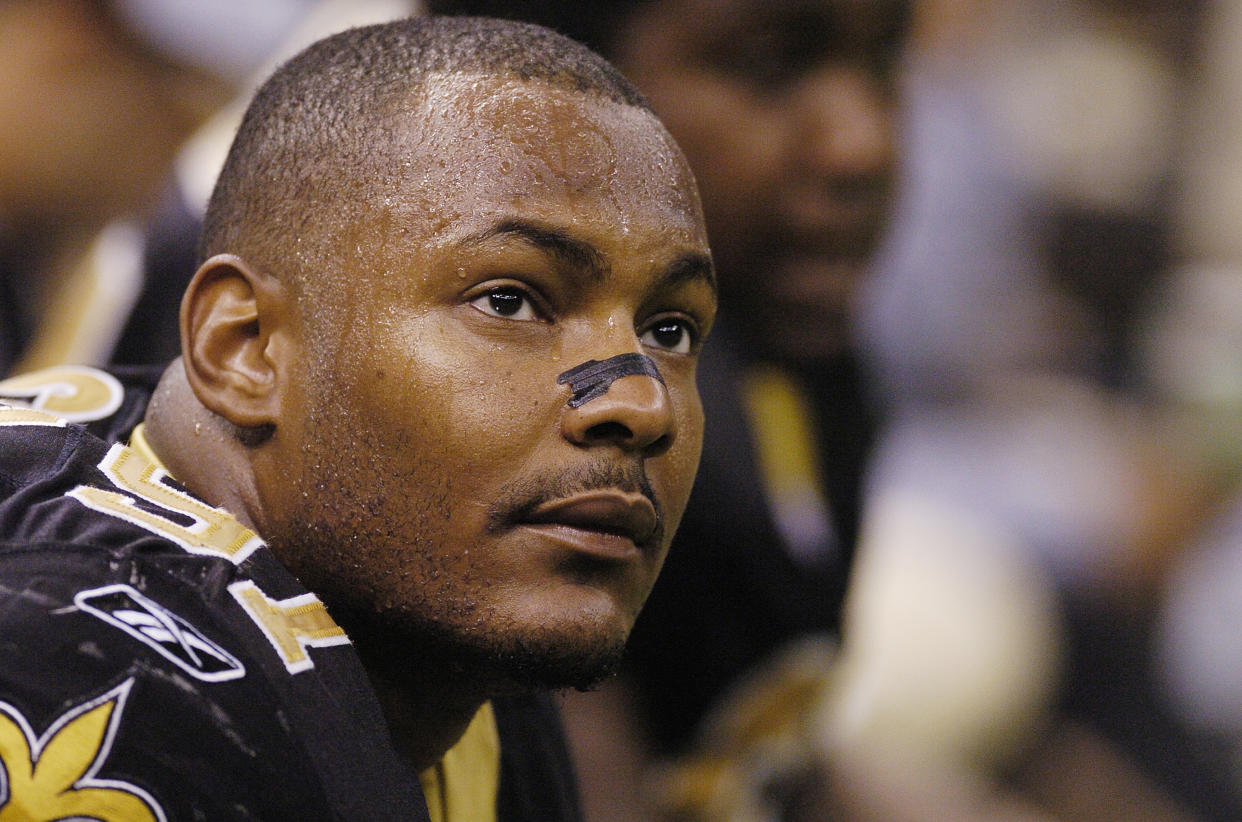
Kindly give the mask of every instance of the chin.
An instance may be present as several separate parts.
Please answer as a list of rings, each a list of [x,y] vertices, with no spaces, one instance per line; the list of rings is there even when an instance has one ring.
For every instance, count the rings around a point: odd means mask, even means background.
[[[498,689],[528,690],[533,689],[559,690],[572,689],[583,691],[589,690],[615,673],[621,664],[624,648],[624,643],[608,647],[575,648],[562,645],[554,648],[533,644],[517,643],[510,647],[495,647],[488,660],[489,666],[497,677]]]
[[[482,609],[465,623],[402,612],[352,614],[351,626],[356,630],[355,644],[373,664],[405,666],[412,659],[458,673],[494,695],[534,690],[588,690],[617,672],[623,657],[630,622],[611,612],[604,616],[589,610],[553,611],[545,609],[532,613],[503,615],[495,609]]]
[[[496,694],[533,690],[588,690],[614,674],[621,664],[625,646],[624,637],[590,635],[581,631],[561,632],[541,626],[536,629],[507,631],[502,633],[452,632],[440,636],[438,644],[454,665],[462,666],[471,676],[490,684],[488,690]]]
[[[482,647],[488,652],[488,662],[517,685],[554,689],[587,690],[615,673],[621,663],[633,618],[617,610],[611,599],[605,598],[607,604],[601,607],[598,602],[573,604],[582,606],[566,610],[536,612],[515,620],[508,628],[480,638]],[[562,606],[573,603],[575,598],[566,596]]]

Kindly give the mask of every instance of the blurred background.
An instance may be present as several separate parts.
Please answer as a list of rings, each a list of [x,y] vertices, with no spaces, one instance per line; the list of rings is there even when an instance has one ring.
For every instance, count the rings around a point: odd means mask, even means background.
[[[494,13],[548,22],[604,51],[649,95],[698,173],[723,286],[719,354],[703,368],[703,392],[721,407],[704,456],[701,531],[692,513],[636,637],[633,665],[598,693],[565,695],[567,726],[579,755],[589,822],[650,819],[1069,820],[1242,820],[1242,42],[1242,0],[725,0],[636,0],[630,3],[142,0],[0,0],[0,372],[59,364],[164,362],[176,354],[176,301],[194,269],[196,224],[246,97],[273,63],[330,30],[424,10]]]

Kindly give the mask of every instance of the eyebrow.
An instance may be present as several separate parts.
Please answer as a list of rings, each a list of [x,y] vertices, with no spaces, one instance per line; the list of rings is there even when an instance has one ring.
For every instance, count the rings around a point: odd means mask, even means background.
[[[718,289],[714,266],[710,256],[697,252],[687,252],[681,256],[670,265],[664,278],[664,284],[668,286],[675,286],[685,283],[700,281],[707,285],[711,290],[714,296],[718,296]]]
[[[610,269],[602,254],[593,245],[572,237],[558,230],[545,227],[523,219],[508,218],[479,233],[466,238],[465,244],[477,244],[497,237],[523,240],[550,255],[557,260],[585,274],[594,282],[602,281],[609,275]]]
[[[465,238],[463,244],[478,244],[497,237],[519,239],[536,247],[577,271],[582,272],[593,282],[601,282],[609,276],[611,269],[601,252],[589,243],[571,236],[562,231],[520,218],[507,218],[481,232]],[[698,280],[708,285],[715,296],[718,291],[713,263],[708,255],[697,252],[686,252],[671,263],[662,278],[662,285],[671,286]]]

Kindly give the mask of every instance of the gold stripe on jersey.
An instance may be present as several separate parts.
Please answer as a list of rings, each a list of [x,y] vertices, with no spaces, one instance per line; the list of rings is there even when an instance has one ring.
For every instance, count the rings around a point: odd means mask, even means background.
[[[811,404],[802,387],[790,373],[776,367],[760,367],[746,370],[742,378],[740,395],[755,440],[758,467],[776,523],[792,556],[799,561],[816,561],[830,548],[833,539],[829,505],[817,462],[818,446]]]
[[[307,651],[308,647],[323,647],[346,644],[350,642],[344,631],[331,618],[322,602],[311,593],[280,601],[271,599],[249,579],[229,585],[228,590],[261,629],[277,652],[289,673],[293,674],[314,667]]]

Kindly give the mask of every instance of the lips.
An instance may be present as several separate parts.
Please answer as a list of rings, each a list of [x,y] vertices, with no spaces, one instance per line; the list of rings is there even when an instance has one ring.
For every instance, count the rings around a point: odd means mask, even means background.
[[[659,517],[653,503],[644,494],[612,490],[596,490],[576,494],[540,503],[525,514],[521,524],[530,526],[558,528],[581,532],[586,538],[593,534],[605,537],[620,537],[642,548],[655,540],[659,526]]]

